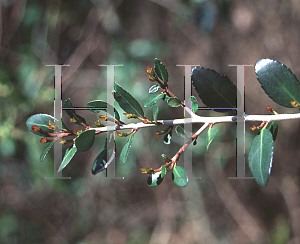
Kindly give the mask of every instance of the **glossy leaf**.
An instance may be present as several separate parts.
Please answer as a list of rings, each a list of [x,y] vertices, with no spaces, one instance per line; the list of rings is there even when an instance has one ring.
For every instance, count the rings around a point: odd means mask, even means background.
[[[59,172],[66,167],[73,157],[77,151],[77,149],[74,143],[73,146],[70,150],[70,148],[67,149],[63,158],[63,160],[58,170],[58,172]]]
[[[93,108],[98,108],[96,109],[91,109],[89,110],[95,113],[99,113],[102,109],[102,111],[107,111],[107,102],[100,100],[93,100],[95,101],[91,101],[87,103],[86,102],[86,107]],[[114,115],[115,119],[119,121],[120,119],[120,117],[118,112],[114,107]],[[109,104],[108,106],[111,108],[113,107]],[[112,114],[111,116],[113,116]]]
[[[69,109],[65,109],[66,113],[72,118],[74,118],[78,121],[84,124],[86,124],[86,123],[85,119],[76,113],[71,101],[69,97],[68,99],[64,101],[63,108],[67,108]]]
[[[49,133],[53,133],[53,131],[49,129],[47,125],[45,124],[49,124],[49,120],[50,120],[57,123],[57,120],[53,117],[47,114],[36,114],[27,119],[26,124],[29,130],[34,133],[41,136],[45,136],[45,135],[38,133],[32,130],[32,126],[36,125],[43,130]]]
[[[157,107],[159,106],[153,105],[152,108],[153,117],[154,121],[156,124],[157,126],[157,120],[159,108]]]
[[[190,101],[191,99],[191,104],[192,112],[194,112],[195,113],[198,109],[198,103],[197,99],[193,96],[191,96]]]
[[[127,159],[132,143],[135,133],[132,133],[129,137],[121,152],[120,157],[120,159],[121,163],[125,163]]]
[[[153,94],[157,92],[159,90],[160,86],[161,85],[154,85],[152,86],[151,86],[149,90],[149,94]]]
[[[207,69],[203,67],[197,67],[192,70],[192,77],[193,85],[197,92],[199,96],[205,105],[210,108],[236,108],[237,87],[235,86],[227,76],[220,74],[215,71],[211,69]]]
[[[165,83],[168,82],[168,73],[166,68],[165,67],[165,66],[159,59],[155,58],[154,63],[154,68],[155,72],[161,80],[165,82]]]
[[[168,145],[171,143],[172,134],[172,130],[171,130],[166,134],[165,135],[163,139],[164,143]]]
[[[130,114],[134,114],[139,116],[144,117],[144,113],[142,108],[138,102],[125,90],[116,83],[115,83],[114,89],[115,87],[115,99],[119,104],[122,109],[127,113]]]
[[[51,148],[54,144],[55,142],[55,140],[53,140],[44,151],[41,155],[40,158],[40,162],[44,162],[43,161]]]
[[[96,158],[93,164],[92,169],[92,174],[94,174],[94,175],[106,169],[107,157],[107,141],[106,141],[102,149]]]
[[[250,150],[248,157],[249,165],[249,167],[254,178],[259,185],[263,186],[267,186],[267,185],[271,171],[273,156],[273,137],[271,133],[268,129],[262,129],[259,135],[256,136],[253,141]]]
[[[285,107],[292,108],[290,101],[293,100],[300,104],[300,84],[298,80],[291,70],[284,65],[277,61],[269,59],[261,59],[256,62],[255,71],[257,75],[257,78],[265,92],[273,101]]]
[[[161,177],[161,172],[157,172],[153,174],[151,174],[149,175],[147,180],[147,184],[151,187],[155,187],[159,185],[163,180],[165,178]]]
[[[171,97],[167,100],[167,104],[171,107],[177,107],[181,106],[181,100],[179,98]]]
[[[165,95],[163,94],[159,94],[151,96],[151,98],[144,103],[144,107],[149,107],[155,105],[158,100],[164,98]]]
[[[162,165],[161,170],[161,176],[163,179],[166,174],[167,172],[165,165]]]
[[[78,150],[81,151],[86,151],[90,149],[93,145],[95,137],[95,130],[86,130],[88,131],[83,131],[75,140],[75,144]]]
[[[210,145],[213,140],[218,133],[219,132],[219,128],[215,127],[211,127],[213,128],[209,128],[207,133],[206,142],[206,146],[208,152],[208,150]]]
[[[187,186],[189,180],[187,175],[184,169],[180,166],[174,166],[172,173],[172,179],[175,184],[180,187],[184,187]]]
[[[183,130],[182,126],[178,125],[175,129],[176,133],[182,138],[184,139],[187,138],[185,134],[184,129]]]

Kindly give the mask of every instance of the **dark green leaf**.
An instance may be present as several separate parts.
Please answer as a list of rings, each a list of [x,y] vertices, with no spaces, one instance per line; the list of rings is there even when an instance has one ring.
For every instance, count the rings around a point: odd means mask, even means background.
[[[76,113],[71,101],[69,97],[68,99],[64,101],[63,108],[67,108],[69,109],[65,109],[66,113],[72,118],[74,118],[78,121],[84,124],[86,124],[86,122],[84,118],[80,116]]]
[[[107,157],[107,141],[106,141],[102,149],[96,158],[93,164],[92,169],[92,174],[94,174],[94,175],[106,169]]]
[[[164,64],[162,62],[161,63],[159,59],[155,58],[154,63],[154,68],[155,72],[161,80],[165,82],[165,83],[168,82],[168,74],[167,69],[166,69]]]
[[[159,185],[163,181],[163,177],[161,177],[161,172],[157,172],[153,174],[151,174],[149,175],[147,180],[147,184],[151,187],[155,187]]]
[[[177,107],[181,106],[181,100],[179,98],[171,97],[167,100],[167,104],[171,107]]]
[[[119,104],[120,106],[126,113],[133,114],[137,115],[141,117],[144,117],[144,113],[142,108],[138,102],[125,90],[116,83],[115,84],[115,99]]]
[[[187,175],[184,169],[180,166],[174,166],[172,174],[172,179],[175,184],[180,187],[184,187],[187,186],[189,180]]]
[[[149,90],[149,94],[153,94],[157,92],[159,90],[160,86],[161,85],[154,85],[152,86],[151,86]]]
[[[172,130],[171,130],[166,134],[165,135],[163,139],[164,143],[166,144],[170,144],[171,142],[172,134]]]
[[[187,138],[185,134],[184,130],[179,124],[175,129],[176,133],[182,138],[184,139]]]
[[[88,131],[83,131],[75,140],[75,144],[78,150],[81,151],[85,151],[89,150],[92,146],[94,142],[95,136],[95,130],[86,130]]]
[[[198,103],[197,99],[193,96],[191,96],[191,103],[192,107],[191,105],[192,109],[193,110],[191,111],[195,113],[198,109]]]
[[[158,106],[154,105],[152,107],[153,117],[154,121],[156,124],[157,126],[157,121],[158,113],[159,109]]]
[[[45,136],[45,135],[38,133],[34,132],[31,128],[32,126],[36,125],[43,130],[49,133],[53,133],[53,131],[49,129],[47,125],[45,124],[49,124],[50,119],[53,122],[57,123],[58,121],[53,117],[47,114],[36,114],[27,119],[26,124],[29,130],[34,133],[41,136]]]
[[[207,152],[208,150],[210,145],[213,140],[218,133],[219,132],[219,128],[215,127],[212,127],[211,129],[210,127],[207,133],[206,142]]]
[[[167,102],[171,97],[167,95],[165,95],[164,99],[163,97],[164,102]]]
[[[167,172],[165,165],[162,165],[161,170],[161,176],[163,179],[166,174]]]
[[[66,167],[73,157],[77,151],[77,149],[74,143],[73,146],[71,149],[69,147],[66,151],[62,162],[58,170],[58,172],[59,172]]]
[[[40,162],[44,162],[43,161],[51,148],[54,144],[55,142],[55,140],[53,140],[44,151],[41,155],[40,158]]]
[[[107,102],[100,100],[93,100],[95,101],[91,101],[86,104],[86,107],[91,108],[98,108],[96,109],[91,109],[89,110],[95,113],[99,113],[101,111],[99,110],[106,111],[107,111]],[[120,117],[118,112],[114,107],[114,113],[115,113],[114,115],[115,119],[119,121],[120,119]],[[109,104],[108,106],[112,108],[113,107]],[[113,115],[109,115],[112,116],[113,118]]]
[[[220,74],[215,71],[211,69],[207,69],[202,67],[195,67],[192,72],[192,78],[193,84],[199,96],[205,105],[210,108],[236,108],[237,87],[235,86],[227,76]]]
[[[197,145],[197,137],[193,142],[193,146]]]
[[[125,163],[127,159],[129,152],[130,149],[132,144],[133,138],[135,134],[136,133],[132,133],[129,137],[121,152],[120,157],[120,159],[121,163]]]
[[[163,94],[159,94],[151,96],[151,98],[144,103],[144,107],[149,107],[155,104],[156,104],[156,102],[160,99],[164,98],[165,95]]]
[[[270,122],[266,128],[266,129],[270,130],[271,134],[272,132],[273,140],[275,141],[277,137],[278,129],[278,121],[272,121],[274,122]]]
[[[269,59],[261,59],[256,62],[255,71],[257,75],[257,78],[265,92],[273,101],[283,106],[293,108],[289,101],[294,100],[300,104],[300,84],[298,80],[291,70],[284,65],[277,61]]]
[[[254,178],[258,184],[262,186],[266,186],[268,182],[271,171],[273,155],[273,137],[271,133],[268,129],[262,129],[259,135],[256,136],[253,141],[250,150],[248,157],[249,165],[249,167]]]

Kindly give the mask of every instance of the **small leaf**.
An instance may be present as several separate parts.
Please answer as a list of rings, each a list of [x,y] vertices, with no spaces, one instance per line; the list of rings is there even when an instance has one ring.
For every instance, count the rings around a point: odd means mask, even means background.
[[[266,94],[275,102],[281,105],[290,108],[294,107],[290,103],[291,100],[295,100],[298,103],[300,103],[300,84],[298,80],[291,70],[284,65],[277,61],[269,59],[261,59],[256,62],[255,71],[257,75],[257,78]]]
[[[29,130],[34,133],[41,136],[45,136],[45,135],[38,133],[32,130],[32,126],[36,125],[43,130],[49,133],[53,133],[53,130],[50,130],[46,124],[49,124],[49,120],[56,123],[59,121],[55,119],[55,118],[47,114],[36,114],[27,119],[26,124]]]
[[[162,158],[165,160],[169,160],[168,156],[164,154],[161,154]]]
[[[71,101],[69,97],[68,99],[64,101],[63,108],[69,108],[65,110],[68,115],[72,118],[74,118],[78,121],[84,124],[86,124],[86,122],[84,118],[80,116],[76,113]]]
[[[237,88],[231,81],[228,77],[217,72],[211,69],[207,69],[203,67],[197,67],[192,70],[192,77],[193,85],[197,92],[199,96],[205,105],[210,108],[236,108],[237,95]]]
[[[169,145],[171,142],[172,134],[172,130],[171,130],[166,134],[165,135],[163,139],[164,143]]]
[[[58,170],[58,172],[59,172],[66,167],[73,157],[77,151],[77,149],[74,143],[73,146],[71,149],[69,147],[66,151],[62,162]]]
[[[193,146],[197,145],[197,137],[193,142]]]
[[[158,113],[159,109],[158,106],[154,105],[152,107],[153,118],[156,125],[157,125],[157,121]]]
[[[92,146],[94,142],[95,136],[95,130],[89,130],[82,132],[75,140],[75,144],[78,150],[81,151],[85,151],[89,150]]]
[[[114,88],[115,90],[115,99],[119,104],[120,106],[126,113],[131,114],[137,115],[141,117],[144,117],[144,113],[142,108],[138,102],[125,90],[116,83],[115,84]]]
[[[184,187],[187,186],[189,180],[187,175],[184,169],[180,166],[174,166],[172,173],[172,179],[175,184],[180,187]]]
[[[273,137],[271,133],[268,129],[262,129],[259,135],[256,136],[253,141],[250,150],[248,157],[249,165],[250,170],[254,178],[259,185],[263,186],[267,186],[269,179],[269,178],[271,171],[273,156]]]
[[[87,103],[86,102],[86,107],[93,108],[98,108],[96,109],[91,109],[89,110],[95,113],[99,113],[101,111],[99,110],[106,111],[107,111],[107,102],[100,100],[93,100],[95,101],[91,101]],[[115,119],[119,121],[120,119],[120,117],[118,112],[114,107],[114,115]],[[108,106],[112,108],[113,107],[109,104]],[[113,115],[109,115],[112,116],[113,118]]]
[[[107,157],[107,139],[103,147],[98,155],[95,160],[92,167],[92,174],[94,174],[94,175],[106,169]]]
[[[162,165],[161,170],[161,176],[163,179],[166,174],[167,172],[165,165]]]
[[[125,163],[127,159],[129,152],[130,149],[132,144],[133,138],[135,134],[136,133],[132,133],[129,137],[121,152],[120,157],[120,159],[121,163]]]
[[[272,121],[274,122],[270,122],[267,126],[266,129],[270,130],[270,133],[271,131],[273,137],[273,141],[275,141],[277,137],[278,129],[278,121]]]
[[[177,107],[181,106],[181,100],[179,98],[171,97],[167,100],[167,104],[171,107]]]
[[[185,134],[184,130],[179,124],[175,129],[176,132],[181,138],[186,139],[187,138]]]
[[[166,68],[165,67],[165,66],[159,59],[155,58],[154,63],[154,68],[155,72],[161,80],[165,82],[166,84],[168,81],[168,73]]]
[[[155,187],[159,185],[163,181],[163,177],[161,177],[161,172],[157,172],[153,174],[151,174],[149,175],[147,180],[147,184],[151,187]]]
[[[41,155],[40,158],[40,162],[44,162],[43,161],[51,148],[54,144],[55,142],[55,140],[53,140],[44,151]]]
[[[144,107],[148,107],[152,106],[160,99],[164,98],[165,95],[163,94],[159,94],[151,96],[151,98],[144,103]]]
[[[151,86],[149,90],[149,94],[153,94],[157,92],[159,90],[160,86],[161,85],[154,85],[152,86]]]
[[[219,128],[215,127],[211,127],[213,128],[209,128],[208,133],[207,131],[206,144],[207,152],[208,150],[210,145],[213,140],[218,133],[219,132]]]
[[[164,102],[168,102],[168,101],[171,97],[169,95],[165,95],[164,99],[163,97]]]
[[[195,113],[198,109],[198,103],[197,99],[193,96],[191,96],[190,100],[191,98],[191,104],[192,112],[194,112]]]

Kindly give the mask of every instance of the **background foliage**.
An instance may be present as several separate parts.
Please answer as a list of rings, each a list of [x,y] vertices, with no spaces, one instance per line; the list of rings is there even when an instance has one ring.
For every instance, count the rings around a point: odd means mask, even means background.
[[[139,168],[149,166],[158,167],[163,163],[160,154],[175,155],[183,139],[174,137],[170,145],[165,145],[162,140],[154,137],[156,129],[144,129],[136,135],[126,164],[117,164],[117,176],[125,176],[124,180],[108,180],[102,175],[91,175],[91,166],[103,144],[105,136],[97,137],[92,151],[79,153],[63,171],[63,176],[72,176],[71,180],[44,180],[53,175],[53,153],[51,149],[43,163],[39,162],[39,156],[46,146],[39,143],[35,135],[27,130],[25,122],[29,116],[38,113],[53,114],[53,83],[54,69],[45,65],[63,63],[71,65],[63,69],[63,101],[70,97],[74,106],[84,106],[88,101],[106,98],[106,72],[98,64],[125,64],[116,68],[116,81],[129,91],[142,105],[150,97],[144,97],[151,85],[144,70],[158,57],[168,68],[170,89],[183,100],[183,69],[175,64],[199,64],[225,74],[232,80],[236,79],[236,69],[227,64],[254,64],[259,58],[271,58],[287,65],[299,78],[300,68],[297,64],[300,54],[299,41],[300,3],[296,0],[283,1],[217,0],[213,1],[197,0],[126,0],[104,0],[42,1],[6,0],[1,2],[0,93],[1,106],[0,115],[0,227],[0,243],[74,243],[78,244],[109,243],[237,243],[298,243],[300,238],[299,207],[299,121],[281,122],[278,138],[275,143],[274,164],[269,184],[266,188],[259,187],[253,180],[227,180],[235,174],[235,129],[233,125],[220,125],[217,137],[206,152],[205,134],[199,138],[193,150],[194,176],[202,176],[201,180],[190,181],[188,187],[180,189],[168,179],[157,188],[147,187],[145,175],[139,174]],[[264,93],[256,79],[253,68],[246,68],[246,114],[266,114],[265,108],[268,104],[279,113],[292,111],[278,106]],[[170,119],[183,117],[182,109],[178,108],[171,109],[167,106],[159,111],[158,118]],[[82,110],[81,115],[93,122],[94,114]],[[152,110],[144,108],[146,115],[151,118]],[[255,135],[247,132],[246,136],[251,142]],[[246,152],[249,152],[250,143],[246,144]],[[120,140],[119,145],[125,144],[126,140]],[[203,112],[207,115],[216,115],[211,112]]]

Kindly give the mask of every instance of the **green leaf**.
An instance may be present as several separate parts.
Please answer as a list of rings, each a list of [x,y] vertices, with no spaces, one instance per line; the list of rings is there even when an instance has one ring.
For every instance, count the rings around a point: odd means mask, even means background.
[[[91,109],[89,110],[95,113],[99,113],[102,109],[102,111],[107,111],[107,106],[111,107],[112,109],[112,105],[108,105],[107,102],[100,100],[93,100],[95,101],[91,101],[87,103],[86,102],[86,107],[91,108],[98,108],[96,109]],[[119,121],[120,119],[120,117],[118,112],[114,107],[114,115],[115,119]],[[113,115],[109,115],[112,116],[113,118]]]
[[[86,122],[84,118],[79,115],[74,111],[76,110],[71,108],[74,108],[70,99],[69,97],[68,99],[64,101],[63,108],[70,108],[65,110],[68,115],[72,118],[74,118],[78,121],[84,124],[86,124]]]
[[[166,174],[167,172],[165,165],[162,165],[161,170],[161,176],[163,179]]]
[[[165,135],[163,139],[164,143],[168,145],[171,143],[172,134],[172,130],[171,130],[166,134]]]
[[[267,126],[266,129],[270,130],[271,134],[272,132],[273,140],[275,141],[277,137],[278,129],[278,121],[272,121],[274,122],[270,122]]]
[[[85,151],[89,150],[92,146],[94,142],[95,136],[95,130],[86,130],[88,131],[83,131],[75,140],[75,144],[78,150],[81,151]]]
[[[207,131],[206,144],[207,152],[208,150],[210,145],[213,140],[218,133],[219,132],[219,128],[215,127],[211,127],[213,128],[209,128],[208,133]]]
[[[275,102],[285,107],[292,108],[290,101],[293,100],[300,104],[300,84],[298,80],[291,70],[284,65],[277,61],[269,59],[261,59],[256,62],[255,71],[257,75],[257,78],[266,94]]]
[[[157,125],[157,121],[158,113],[159,109],[158,106],[154,105],[152,107],[153,118],[156,125]]]
[[[171,97],[169,95],[165,95],[164,99],[163,97],[164,102],[168,102],[168,101]]]
[[[179,124],[175,129],[176,133],[182,138],[184,139],[187,138],[185,134],[184,130]]]
[[[236,102],[237,92],[237,88],[231,81],[227,76],[220,74],[215,71],[211,69],[207,69],[203,67],[197,67],[192,70],[192,77],[193,85],[197,92],[199,96],[205,105],[210,108],[236,108]]]
[[[120,159],[121,163],[125,163],[127,159],[129,152],[130,149],[132,144],[133,138],[135,134],[136,133],[132,133],[129,137],[121,152],[120,157]]]
[[[164,98],[165,95],[163,94],[159,94],[151,96],[151,98],[144,103],[144,107],[148,107],[152,106],[160,99]]]
[[[55,142],[55,140],[53,140],[44,151],[41,155],[40,158],[40,162],[44,162],[43,161],[51,148],[54,144]]]
[[[159,90],[160,86],[161,85],[154,85],[152,86],[151,86],[149,90],[149,94],[153,94],[157,92]]]
[[[115,90],[115,99],[119,104],[120,106],[126,113],[133,114],[137,115],[141,117],[144,117],[144,113],[142,108],[138,102],[125,90],[116,83],[115,84],[114,88]]]
[[[53,117],[47,114],[36,114],[27,119],[26,124],[29,130],[34,133],[41,136],[45,136],[45,135],[38,133],[37,133],[30,128],[35,125],[36,125],[43,130],[49,133],[53,133],[53,131],[49,129],[47,125],[45,124],[49,124],[50,119],[53,122],[57,123],[58,121]]]
[[[165,160],[169,160],[168,156],[164,154],[161,154],[162,158]]]
[[[195,113],[198,109],[198,103],[197,99],[193,96],[191,96],[190,101],[191,99],[191,103],[192,107],[191,105],[192,111],[193,112]]]
[[[106,169],[107,157],[107,139],[102,149],[96,158],[93,164],[92,169],[92,174],[94,174],[94,175]]]
[[[147,180],[147,184],[151,187],[155,187],[159,185],[163,180],[165,178],[161,177],[161,172],[157,172],[153,174],[151,174],[149,175]]]
[[[181,100],[179,98],[171,97],[167,100],[167,104],[171,107],[177,107],[181,106]]]
[[[180,166],[174,166],[172,173],[172,179],[175,184],[180,187],[184,187],[187,186],[189,180],[187,175],[184,169]]]
[[[161,80],[165,82],[165,83],[168,82],[168,73],[166,68],[165,67],[165,66],[159,59],[155,58],[154,61],[154,68],[155,72]]]
[[[271,133],[268,129],[262,129],[259,135],[256,136],[253,141],[250,150],[248,157],[249,165],[249,167],[254,178],[259,185],[263,186],[267,186],[267,185],[271,171],[273,155],[273,137]]]
[[[73,157],[77,151],[76,145],[74,143],[71,149],[69,147],[66,151],[62,162],[58,170],[58,172],[59,172],[66,167]]]

